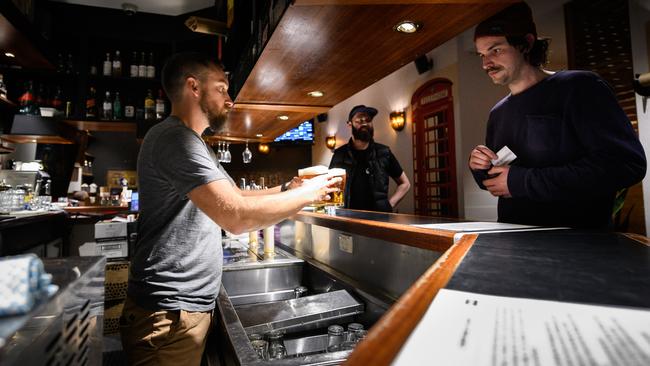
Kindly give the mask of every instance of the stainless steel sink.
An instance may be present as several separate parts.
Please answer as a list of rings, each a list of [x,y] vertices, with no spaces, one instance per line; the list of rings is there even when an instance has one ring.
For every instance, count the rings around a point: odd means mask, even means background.
[[[270,256],[260,252],[252,253],[244,244],[237,242],[231,242],[229,247],[224,248],[224,261],[222,282],[234,306],[290,299],[295,297],[294,290],[301,285],[303,261],[278,250],[275,255]]]

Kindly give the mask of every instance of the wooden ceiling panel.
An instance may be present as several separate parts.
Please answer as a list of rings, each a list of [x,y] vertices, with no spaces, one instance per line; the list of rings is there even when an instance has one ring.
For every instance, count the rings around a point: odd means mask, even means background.
[[[266,142],[270,142],[283,133],[305,121],[313,118],[320,113],[326,112],[329,108],[325,107],[278,106],[270,105],[236,105],[229,113],[227,121],[222,130],[216,134],[227,137],[233,140],[245,140]],[[278,118],[281,115],[287,116],[289,120],[282,120]],[[257,136],[257,134],[262,134],[262,136]]]
[[[516,1],[504,0],[473,0],[412,1],[364,0],[347,2],[345,6],[336,0],[297,0],[286,11],[234,102],[238,107],[230,113],[224,133],[251,138],[258,132],[273,138],[304,121],[310,119],[355,94]],[[393,27],[403,19],[422,23],[421,30],[413,34],[404,34],[394,31]],[[282,108],[293,108],[316,105],[321,112],[298,111],[282,113]],[[309,97],[307,93],[315,90],[323,91],[325,95],[319,98]],[[289,121],[278,121],[276,115],[294,113]],[[253,108],[261,104],[267,107]]]

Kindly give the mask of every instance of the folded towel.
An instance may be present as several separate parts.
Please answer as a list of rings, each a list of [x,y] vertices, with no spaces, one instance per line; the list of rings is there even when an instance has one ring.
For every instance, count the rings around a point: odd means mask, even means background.
[[[51,284],[52,276],[44,271],[43,263],[40,258],[33,254],[5,257],[0,258],[0,316],[6,316],[24,314],[30,311],[38,302],[43,300],[54,294],[58,290],[58,286]]]

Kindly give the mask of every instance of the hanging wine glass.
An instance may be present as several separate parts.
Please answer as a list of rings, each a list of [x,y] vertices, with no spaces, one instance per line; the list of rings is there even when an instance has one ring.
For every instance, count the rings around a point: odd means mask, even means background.
[[[224,161],[226,163],[230,163],[232,158],[231,153],[229,149],[230,145],[230,142],[227,142],[226,145],[226,147]]]
[[[220,162],[224,161],[223,160],[223,155],[221,145],[222,143],[219,141],[217,144],[217,160]]]
[[[243,162],[244,163],[246,164],[251,162],[252,157],[252,153],[249,149],[248,144],[248,142],[246,142],[246,147],[242,154]]]

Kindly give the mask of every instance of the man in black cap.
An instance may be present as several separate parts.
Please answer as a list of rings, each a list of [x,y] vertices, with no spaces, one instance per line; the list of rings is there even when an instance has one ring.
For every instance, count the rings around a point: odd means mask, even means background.
[[[345,168],[347,176],[345,191],[345,207],[352,209],[391,212],[409,190],[410,183],[397,160],[388,147],[373,141],[374,130],[372,121],[378,111],[374,108],[363,105],[357,105],[350,111],[347,123],[351,127],[352,136],[347,144],[335,150],[330,163],[330,168]],[[397,183],[397,189],[392,196],[388,197],[389,176]]]
[[[614,199],[617,191],[639,182],[645,176],[646,164],[644,150],[609,85],[595,73],[583,71],[550,72],[542,69],[547,60],[548,40],[538,39],[530,8],[523,2],[511,6],[476,26],[474,39],[477,52],[482,61],[482,67],[495,84],[507,86],[511,92],[490,111],[487,129],[486,144],[477,146],[471,152],[469,166],[479,186],[498,198],[498,221],[536,225],[606,228],[610,226]],[[509,165],[502,162],[507,147],[516,159]]]

